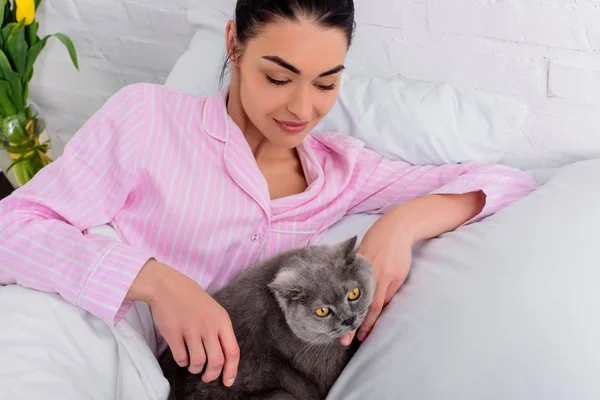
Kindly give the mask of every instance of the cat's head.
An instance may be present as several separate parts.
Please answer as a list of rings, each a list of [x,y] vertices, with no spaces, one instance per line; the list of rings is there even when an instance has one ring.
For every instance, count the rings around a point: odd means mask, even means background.
[[[274,294],[284,314],[289,326],[296,336],[307,342],[328,343],[358,328],[363,322],[373,298],[375,283],[372,266],[365,258],[358,254],[355,248],[358,238],[354,237],[336,245],[311,246],[290,252],[280,261],[283,266],[269,287]]]

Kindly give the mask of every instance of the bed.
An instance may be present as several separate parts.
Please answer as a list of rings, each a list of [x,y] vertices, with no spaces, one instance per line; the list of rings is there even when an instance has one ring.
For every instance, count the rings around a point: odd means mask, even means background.
[[[482,221],[422,243],[415,248],[410,277],[384,311],[372,333],[336,383],[329,396],[330,400],[374,399],[465,400],[498,399],[600,399],[600,290],[600,247],[597,242],[600,212],[600,159],[575,160],[550,169],[542,160],[536,165],[508,152],[521,132],[528,108],[514,99],[439,83],[354,75],[350,71],[344,75],[344,88],[333,112],[318,128],[349,133],[387,156],[417,163],[461,162],[468,160],[503,163],[527,170],[541,186],[538,191]],[[52,295],[30,292],[17,286],[0,289],[0,343],[18,343],[24,337],[38,342],[36,348],[13,347],[18,362],[8,365],[0,360],[0,376],[11,376],[10,381],[0,382],[0,399],[16,399],[9,390],[14,384],[31,386],[36,399],[165,399],[169,387],[156,362],[156,338],[141,336],[151,320],[148,307],[138,302],[118,327],[110,327]],[[180,58],[165,85],[195,94],[207,94],[216,89],[223,46],[222,32],[235,0],[197,0],[191,3],[187,17],[198,29],[188,51]],[[356,233],[360,238],[379,216],[366,214],[347,217],[329,230],[321,243],[334,243]],[[18,374],[30,365],[48,362],[50,372],[42,377]],[[17,300],[27,305],[28,314],[4,313],[2,307]],[[55,391],[57,377],[66,373],[72,378],[69,394]],[[108,226],[93,229],[119,239]],[[61,357],[50,356],[58,343],[65,350]],[[85,371],[92,365],[96,374],[93,380]],[[394,118],[376,118],[393,112]]]
[[[477,224],[466,226],[417,246],[409,279],[385,310],[376,327],[333,388],[329,400],[371,399],[470,400],[493,399],[600,399],[599,373],[600,293],[594,287],[599,277],[600,253],[596,240],[600,217],[600,153],[597,140],[589,138],[585,153],[566,154],[545,149],[543,159],[522,137],[529,109],[518,101],[492,93],[456,87],[443,82],[423,82],[379,74],[386,59],[366,60],[363,55],[374,36],[362,40],[360,22],[337,104],[318,129],[348,133],[364,141],[371,148],[391,158],[402,159],[415,164],[438,164],[471,160],[505,164],[528,171],[540,185],[538,192]],[[235,0],[191,1],[187,18],[198,28],[187,53],[182,56],[166,82],[169,86],[201,95],[217,89],[224,45],[223,28],[234,7]],[[346,218],[328,231],[322,242],[335,242],[353,233],[361,237],[379,216],[359,215]]]

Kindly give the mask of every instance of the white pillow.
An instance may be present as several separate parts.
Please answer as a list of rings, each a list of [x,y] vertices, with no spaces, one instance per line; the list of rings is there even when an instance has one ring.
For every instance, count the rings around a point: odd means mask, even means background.
[[[497,163],[522,129],[527,109],[523,103],[496,94],[467,89],[461,89],[442,83],[407,81],[397,77],[387,79],[356,77],[350,78],[351,69],[344,76],[339,99],[333,110],[318,126],[316,130],[330,130],[355,136],[365,142],[368,147],[392,159],[401,159],[414,164],[439,164],[473,161]],[[176,64],[166,84],[178,90],[201,95],[209,95],[218,89],[218,79],[224,55],[225,44],[224,33],[226,22],[233,16],[236,0],[192,0],[188,8],[188,20],[198,28],[189,49]]]
[[[365,142],[368,147],[391,159],[400,159],[415,164],[440,164],[472,161],[498,163],[511,144],[521,132],[527,111],[526,104],[500,96],[475,90],[454,87],[448,84],[405,80],[398,77],[386,79],[361,77],[354,77],[344,74],[339,99],[333,109],[314,131],[335,131],[349,134]]]
[[[476,224],[467,225],[425,243],[414,251],[414,260],[408,280],[384,311],[371,335],[359,350],[334,387],[328,400],[384,399],[463,400],[600,399],[600,290],[600,251],[598,230],[600,226],[600,160],[590,160],[559,168],[546,184],[524,199]],[[322,243],[336,242],[355,232],[362,234],[377,219],[372,216],[356,216],[339,223],[326,234]]]
[[[194,36],[191,42],[190,48],[178,59],[166,80],[165,85],[185,93],[203,96],[209,96],[219,89],[219,80],[222,58],[224,55],[225,43],[224,39],[208,32],[200,30]]]

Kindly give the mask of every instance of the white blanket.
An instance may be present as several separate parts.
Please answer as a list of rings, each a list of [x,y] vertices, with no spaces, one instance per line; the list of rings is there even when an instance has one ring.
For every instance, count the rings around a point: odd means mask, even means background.
[[[13,400],[52,399],[60,400],[71,399],[138,399],[163,400],[167,398],[169,385],[162,374],[155,355],[156,341],[149,307],[143,303],[136,303],[130,310],[125,319],[113,329],[94,316],[64,301],[57,295],[38,292],[17,286],[0,287],[0,399]]]
[[[163,400],[167,398],[169,386],[162,374],[156,358],[157,341],[149,305],[136,301],[117,327],[111,327],[89,313],[66,302],[59,295],[39,292],[16,286],[0,287],[0,399],[13,400],[50,399],[55,400],[76,399],[81,400],[136,399]],[[118,234],[108,226],[94,228],[95,233],[101,233],[119,240]]]

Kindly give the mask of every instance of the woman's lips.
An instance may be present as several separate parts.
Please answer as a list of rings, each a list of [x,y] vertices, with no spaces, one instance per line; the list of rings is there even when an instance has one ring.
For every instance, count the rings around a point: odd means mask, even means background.
[[[281,121],[274,119],[275,121],[279,126],[282,130],[290,134],[296,134],[300,133],[304,131],[308,125],[308,122],[299,122],[285,121]]]

